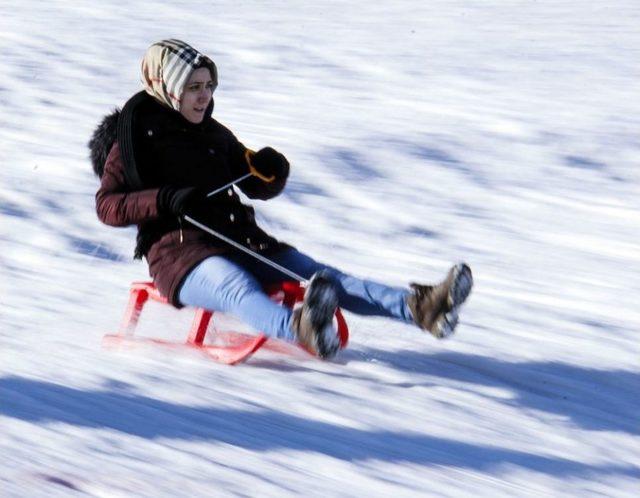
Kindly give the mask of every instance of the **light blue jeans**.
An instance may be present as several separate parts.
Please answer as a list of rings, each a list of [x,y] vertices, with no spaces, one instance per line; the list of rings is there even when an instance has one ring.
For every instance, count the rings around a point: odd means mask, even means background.
[[[292,309],[274,303],[264,292],[263,286],[290,279],[279,271],[244,253],[234,253],[206,258],[188,274],[179,292],[179,300],[184,305],[231,313],[267,335],[287,340],[295,340],[292,328]],[[294,249],[287,249],[268,258],[308,280],[318,270],[326,270],[336,286],[339,300],[339,306],[343,309],[360,315],[388,317],[414,323],[406,301],[409,294],[408,289],[396,288],[379,283],[357,278],[320,263]]]

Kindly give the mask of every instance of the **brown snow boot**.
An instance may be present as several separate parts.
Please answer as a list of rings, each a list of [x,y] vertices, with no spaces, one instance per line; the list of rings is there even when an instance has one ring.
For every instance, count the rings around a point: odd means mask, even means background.
[[[421,328],[429,332],[437,338],[443,338],[452,334],[458,322],[459,308],[467,298],[473,285],[472,271],[466,264],[462,263],[452,267],[444,281],[436,285],[422,285],[414,283],[409,284],[413,291],[406,301],[416,324]]]
[[[338,304],[337,292],[334,285],[324,272],[318,272],[312,277],[306,290],[302,306],[294,310],[292,327],[298,341],[302,345],[315,355],[327,359],[332,358],[338,352],[340,345],[339,338],[333,324],[333,320]]]

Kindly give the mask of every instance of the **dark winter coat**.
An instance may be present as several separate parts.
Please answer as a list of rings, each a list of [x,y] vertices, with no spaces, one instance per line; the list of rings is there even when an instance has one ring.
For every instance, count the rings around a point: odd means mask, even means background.
[[[176,216],[159,214],[156,201],[159,189],[164,186],[201,188],[204,194],[224,185],[250,171],[245,157],[246,147],[226,128],[210,116],[212,103],[203,122],[197,125],[189,122],[178,112],[164,106],[142,91],[130,99],[121,112],[107,116],[96,130],[90,144],[94,169],[101,177],[101,185],[96,195],[96,208],[99,219],[110,226],[138,225],[137,257],[145,256],[156,286],[176,306],[180,306],[178,295],[181,284],[191,269],[207,257],[236,249],[180,219]],[[190,206],[188,214],[196,220],[261,254],[269,254],[288,247],[267,234],[256,225],[253,207],[243,205],[233,187],[209,198],[202,196]],[[249,198],[266,200],[279,194],[285,186],[288,168],[283,176],[268,184],[253,176],[239,182],[238,186]]]

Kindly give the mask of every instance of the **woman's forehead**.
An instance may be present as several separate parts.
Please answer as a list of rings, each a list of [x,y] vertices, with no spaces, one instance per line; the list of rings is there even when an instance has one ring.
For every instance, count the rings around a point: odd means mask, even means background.
[[[197,69],[193,71],[189,79],[189,83],[198,82],[205,82],[212,81],[212,76],[210,71],[207,67],[203,67]]]

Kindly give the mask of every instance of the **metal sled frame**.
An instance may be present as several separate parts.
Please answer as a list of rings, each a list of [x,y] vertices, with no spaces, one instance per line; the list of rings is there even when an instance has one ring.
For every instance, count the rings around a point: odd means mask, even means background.
[[[214,313],[221,313],[195,307],[195,314],[185,343],[178,343],[150,338],[135,337],[134,333],[144,306],[149,299],[165,304],[169,304],[167,298],[160,294],[153,282],[133,282],[130,288],[130,297],[119,329],[116,334],[108,334],[104,336],[103,345],[111,347],[122,345],[131,345],[142,342],[166,345],[184,345],[200,349],[210,357],[217,361],[228,364],[234,364],[242,362],[263,346],[274,351],[287,352],[287,345],[280,341],[268,337],[264,334],[253,335],[235,332],[224,332],[226,345],[209,345],[204,342],[211,319]],[[292,308],[297,303],[303,301],[304,289],[297,281],[285,281],[265,289],[271,300]],[[339,307],[335,316],[341,348],[345,348],[348,342],[349,333],[347,324]]]

